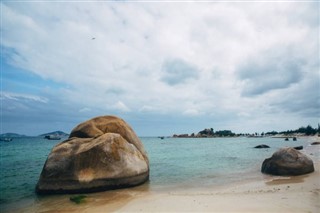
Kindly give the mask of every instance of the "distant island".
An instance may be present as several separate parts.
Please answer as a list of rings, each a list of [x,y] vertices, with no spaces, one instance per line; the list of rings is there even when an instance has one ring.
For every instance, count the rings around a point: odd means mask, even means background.
[[[175,134],[171,137],[186,138],[190,137],[193,138],[199,138],[216,137],[234,137],[237,135],[230,130],[221,130],[214,132],[214,129],[212,128],[208,128],[196,133],[198,134],[193,133],[189,135],[190,134]]]
[[[70,135],[62,131],[54,131],[52,132],[41,134],[37,136],[29,136],[16,133],[6,133],[0,134],[0,138],[10,138],[27,137],[40,137],[53,136],[62,138],[67,137]]]
[[[4,134],[0,134],[0,137],[3,138],[13,138],[24,137],[28,137],[25,135],[23,135],[15,133],[2,133]]]
[[[251,137],[290,137],[303,136],[307,136],[320,135],[320,127],[318,123],[318,128],[313,128],[310,124],[306,127],[301,127],[295,130],[290,130],[278,132],[276,131],[257,133],[237,133],[239,134],[234,133],[230,130],[222,130],[216,131],[215,132],[213,128],[207,128],[196,133],[186,134],[187,133],[181,134],[175,134],[171,137],[178,138],[195,138],[226,137],[238,137],[242,136]]]

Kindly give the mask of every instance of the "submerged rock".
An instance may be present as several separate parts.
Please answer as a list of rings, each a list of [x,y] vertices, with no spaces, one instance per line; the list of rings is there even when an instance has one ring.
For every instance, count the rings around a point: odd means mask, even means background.
[[[297,175],[301,175],[313,172],[314,171],[314,167],[313,162],[309,157],[303,154],[295,149],[291,147],[286,147],[288,148],[282,148],[277,151],[273,154],[271,158],[268,158],[264,160],[262,164],[261,171],[263,173],[275,175],[286,176]]]
[[[320,142],[312,142],[311,145],[320,145]]]
[[[258,145],[253,148],[271,148],[267,145],[263,144],[259,145]]]
[[[65,193],[79,193],[99,191],[133,186],[141,184],[145,182],[149,179],[149,163],[147,155],[140,140],[129,125],[123,120],[114,116],[100,116],[82,123],[73,129],[68,139],[58,144],[53,148],[46,161],[36,187],[36,192],[40,194]]]

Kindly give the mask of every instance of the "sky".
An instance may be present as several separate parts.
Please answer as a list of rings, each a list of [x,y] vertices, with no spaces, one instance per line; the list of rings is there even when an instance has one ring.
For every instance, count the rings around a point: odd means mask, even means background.
[[[319,2],[261,1],[221,2],[161,1],[59,1],[55,2],[41,1],[1,1],[1,133],[12,132],[28,135],[37,135],[59,129],[68,133],[78,124],[91,118],[102,115],[114,115],[125,119],[139,136],[158,136],[198,132],[207,127],[216,130],[231,130],[236,133],[247,133],[288,130],[310,125],[317,127],[320,116],[319,29]]]

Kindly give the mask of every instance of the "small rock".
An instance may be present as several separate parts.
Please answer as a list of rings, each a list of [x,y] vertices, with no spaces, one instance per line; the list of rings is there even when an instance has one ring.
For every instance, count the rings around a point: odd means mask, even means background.
[[[263,144],[259,145],[258,145],[253,148],[271,148],[267,145]]]
[[[297,150],[302,150],[303,148],[303,146],[295,146],[297,147],[292,147]]]

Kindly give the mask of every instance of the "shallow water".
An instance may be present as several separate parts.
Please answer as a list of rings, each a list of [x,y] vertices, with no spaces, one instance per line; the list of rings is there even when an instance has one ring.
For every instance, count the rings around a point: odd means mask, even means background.
[[[282,138],[189,138],[166,138],[162,140],[158,138],[141,138],[149,157],[150,163],[150,182],[134,190],[149,190],[154,191],[161,190],[165,190],[169,188],[184,188],[216,186],[254,178],[261,177],[260,167],[264,159],[270,157],[278,148],[286,146],[304,146],[304,151],[308,151],[308,144],[311,142],[309,138],[300,138],[296,141],[286,141]],[[67,195],[59,195],[52,197],[39,197],[35,195],[34,189],[45,161],[52,147],[59,142],[36,137],[32,138],[27,138],[16,138],[11,142],[1,142],[0,145],[1,156],[0,161],[0,177],[1,181],[0,186],[0,206],[1,212],[13,212],[16,207],[20,209],[31,205],[40,206],[50,203],[56,202],[59,207],[59,199],[52,198],[63,198],[67,199]],[[267,144],[272,148],[266,149],[254,149],[253,147],[260,144]],[[90,197],[98,202],[101,193],[94,193]],[[112,197],[116,195],[120,196],[121,191],[117,193],[108,194]],[[122,196],[126,196],[122,192]]]

